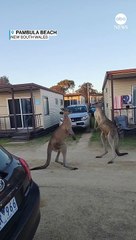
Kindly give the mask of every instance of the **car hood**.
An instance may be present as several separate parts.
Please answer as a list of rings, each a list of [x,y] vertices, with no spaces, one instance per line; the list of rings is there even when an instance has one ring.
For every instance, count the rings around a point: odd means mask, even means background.
[[[84,113],[73,113],[69,114],[70,119],[71,118],[75,118],[87,116],[89,114],[86,112],[82,112]]]

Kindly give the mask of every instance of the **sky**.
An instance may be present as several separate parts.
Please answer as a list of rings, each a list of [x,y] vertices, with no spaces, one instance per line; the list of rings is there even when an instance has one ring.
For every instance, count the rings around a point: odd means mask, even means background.
[[[5,0],[0,3],[1,14],[0,15],[0,76],[7,76],[11,84],[31,83],[35,83],[46,87],[50,87],[65,79],[73,80],[76,86],[75,90],[81,85],[86,82],[91,82],[95,90],[101,91],[106,71],[136,68],[136,0],[45,0]],[[49,40],[37,41],[32,40],[26,41],[15,41],[9,40],[9,30],[51,30],[49,29],[57,30],[57,36],[50,37]],[[115,18],[118,13],[123,13],[128,19],[124,25],[119,25],[115,22]]]

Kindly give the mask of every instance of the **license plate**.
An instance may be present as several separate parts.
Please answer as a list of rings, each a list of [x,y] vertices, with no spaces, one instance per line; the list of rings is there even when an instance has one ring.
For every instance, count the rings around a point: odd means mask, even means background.
[[[72,122],[72,126],[76,126],[76,122]]]
[[[18,209],[18,208],[15,197],[13,198],[12,198],[8,204],[0,211],[0,232],[3,228],[12,217],[16,212]]]

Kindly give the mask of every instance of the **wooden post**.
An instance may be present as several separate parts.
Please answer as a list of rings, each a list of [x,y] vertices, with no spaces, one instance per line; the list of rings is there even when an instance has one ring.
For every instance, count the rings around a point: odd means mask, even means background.
[[[35,119],[34,106],[33,95],[32,86],[30,89],[31,94],[31,98],[32,110],[32,117],[33,115],[32,121],[33,127],[35,131]]]
[[[17,125],[16,116],[15,105],[14,94],[14,90],[11,86],[11,89],[12,100],[13,108],[14,120],[15,128],[16,132],[17,130]]]
[[[113,86],[114,88],[113,81],[113,76],[112,75],[110,76],[111,80],[111,103],[112,107],[111,111],[112,109],[111,116],[113,122],[114,120],[114,91]]]

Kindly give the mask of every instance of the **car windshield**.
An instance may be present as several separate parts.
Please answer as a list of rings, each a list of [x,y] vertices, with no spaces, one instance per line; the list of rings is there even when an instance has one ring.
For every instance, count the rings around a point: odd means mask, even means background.
[[[0,148],[0,171],[1,171],[11,162],[12,158],[10,154],[4,149],[1,147]]]
[[[69,113],[80,113],[87,112],[87,110],[86,106],[70,106],[66,108],[71,112]]]

